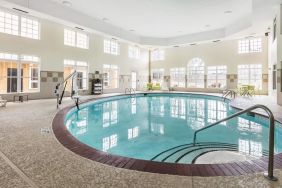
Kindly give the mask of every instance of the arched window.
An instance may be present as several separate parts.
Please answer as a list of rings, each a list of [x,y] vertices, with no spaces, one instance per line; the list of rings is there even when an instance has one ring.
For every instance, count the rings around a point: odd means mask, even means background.
[[[196,88],[204,88],[204,76],[205,64],[202,59],[198,58],[194,58],[188,63],[187,68],[187,87]]]

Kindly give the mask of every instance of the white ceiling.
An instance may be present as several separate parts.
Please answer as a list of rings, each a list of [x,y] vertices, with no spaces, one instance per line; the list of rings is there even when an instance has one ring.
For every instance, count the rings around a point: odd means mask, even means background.
[[[143,45],[162,46],[168,46],[220,39],[224,39],[232,37],[244,37],[250,35],[263,35],[267,28],[272,26],[272,22],[282,0],[67,0],[73,5],[70,7],[62,5],[62,0],[0,0],[1,6],[8,8],[18,7],[30,11],[30,14],[53,20],[68,25],[72,27],[77,26],[83,27],[88,31],[94,31],[111,36]],[[232,11],[231,15],[224,13],[226,11]],[[103,22],[103,18],[108,19]]]
[[[155,37],[162,38],[173,37],[186,34],[190,34],[227,27],[229,24],[234,22],[251,13],[252,11],[252,0],[67,0],[72,3],[72,9],[92,17],[100,19],[107,18],[109,23],[128,31],[132,29],[139,35],[149,37]],[[63,0],[50,0],[61,4]],[[232,14],[225,14],[224,11],[232,11]]]

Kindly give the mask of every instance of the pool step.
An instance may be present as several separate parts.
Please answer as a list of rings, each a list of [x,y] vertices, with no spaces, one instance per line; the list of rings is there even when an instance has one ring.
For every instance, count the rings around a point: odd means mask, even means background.
[[[209,152],[216,151],[238,151],[238,145],[236,144],[223,143],[215,142],[200,142],[202,143],[198,143],[194,146],[193,144],[186,144],[177,146],[164,151],[160,153],[151,159],[153,161],[165,162],[172,163],[181,163],[190,164],[194,163],[197,158],[202,155]],[[263,151],[263,156],[267,156],[267,151]]]

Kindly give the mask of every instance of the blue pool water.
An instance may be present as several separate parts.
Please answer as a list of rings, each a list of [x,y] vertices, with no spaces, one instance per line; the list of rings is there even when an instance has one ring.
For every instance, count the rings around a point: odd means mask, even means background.
[[[193,141],[193,133],[197,130],[214,122],[228,116],[236,111],[230,107],[228,101],[224,102],[218,97],[202,95],[182,94],[138,94],[134,97],[126,96],[113,97],[87,103],[82,105],[80,110],[73,109],[66,115],[65,124],[72,135],[82,142],[96,149],[116,155],[140,159],[178,163],[193,163],[196,158],[202,154],[212,151],[223,150],[234,151],[254,157],[259,157],[267,155],[268,147],[268,120],[257,116],[253,117],[247,115],[243,115],[198,133],[196,146],[190,145]],[[280,153],[282,150],[282,142],[278,139],[282,137],[282,131],[281,126],[277,123],[275,134],[275,153]]]

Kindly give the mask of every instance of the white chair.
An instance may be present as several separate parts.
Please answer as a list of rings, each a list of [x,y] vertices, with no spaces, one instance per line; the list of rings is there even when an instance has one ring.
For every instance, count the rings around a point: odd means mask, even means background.
[[[0,95],[0,106],[2,107],[6,107],[7,100],[4,100]]]

